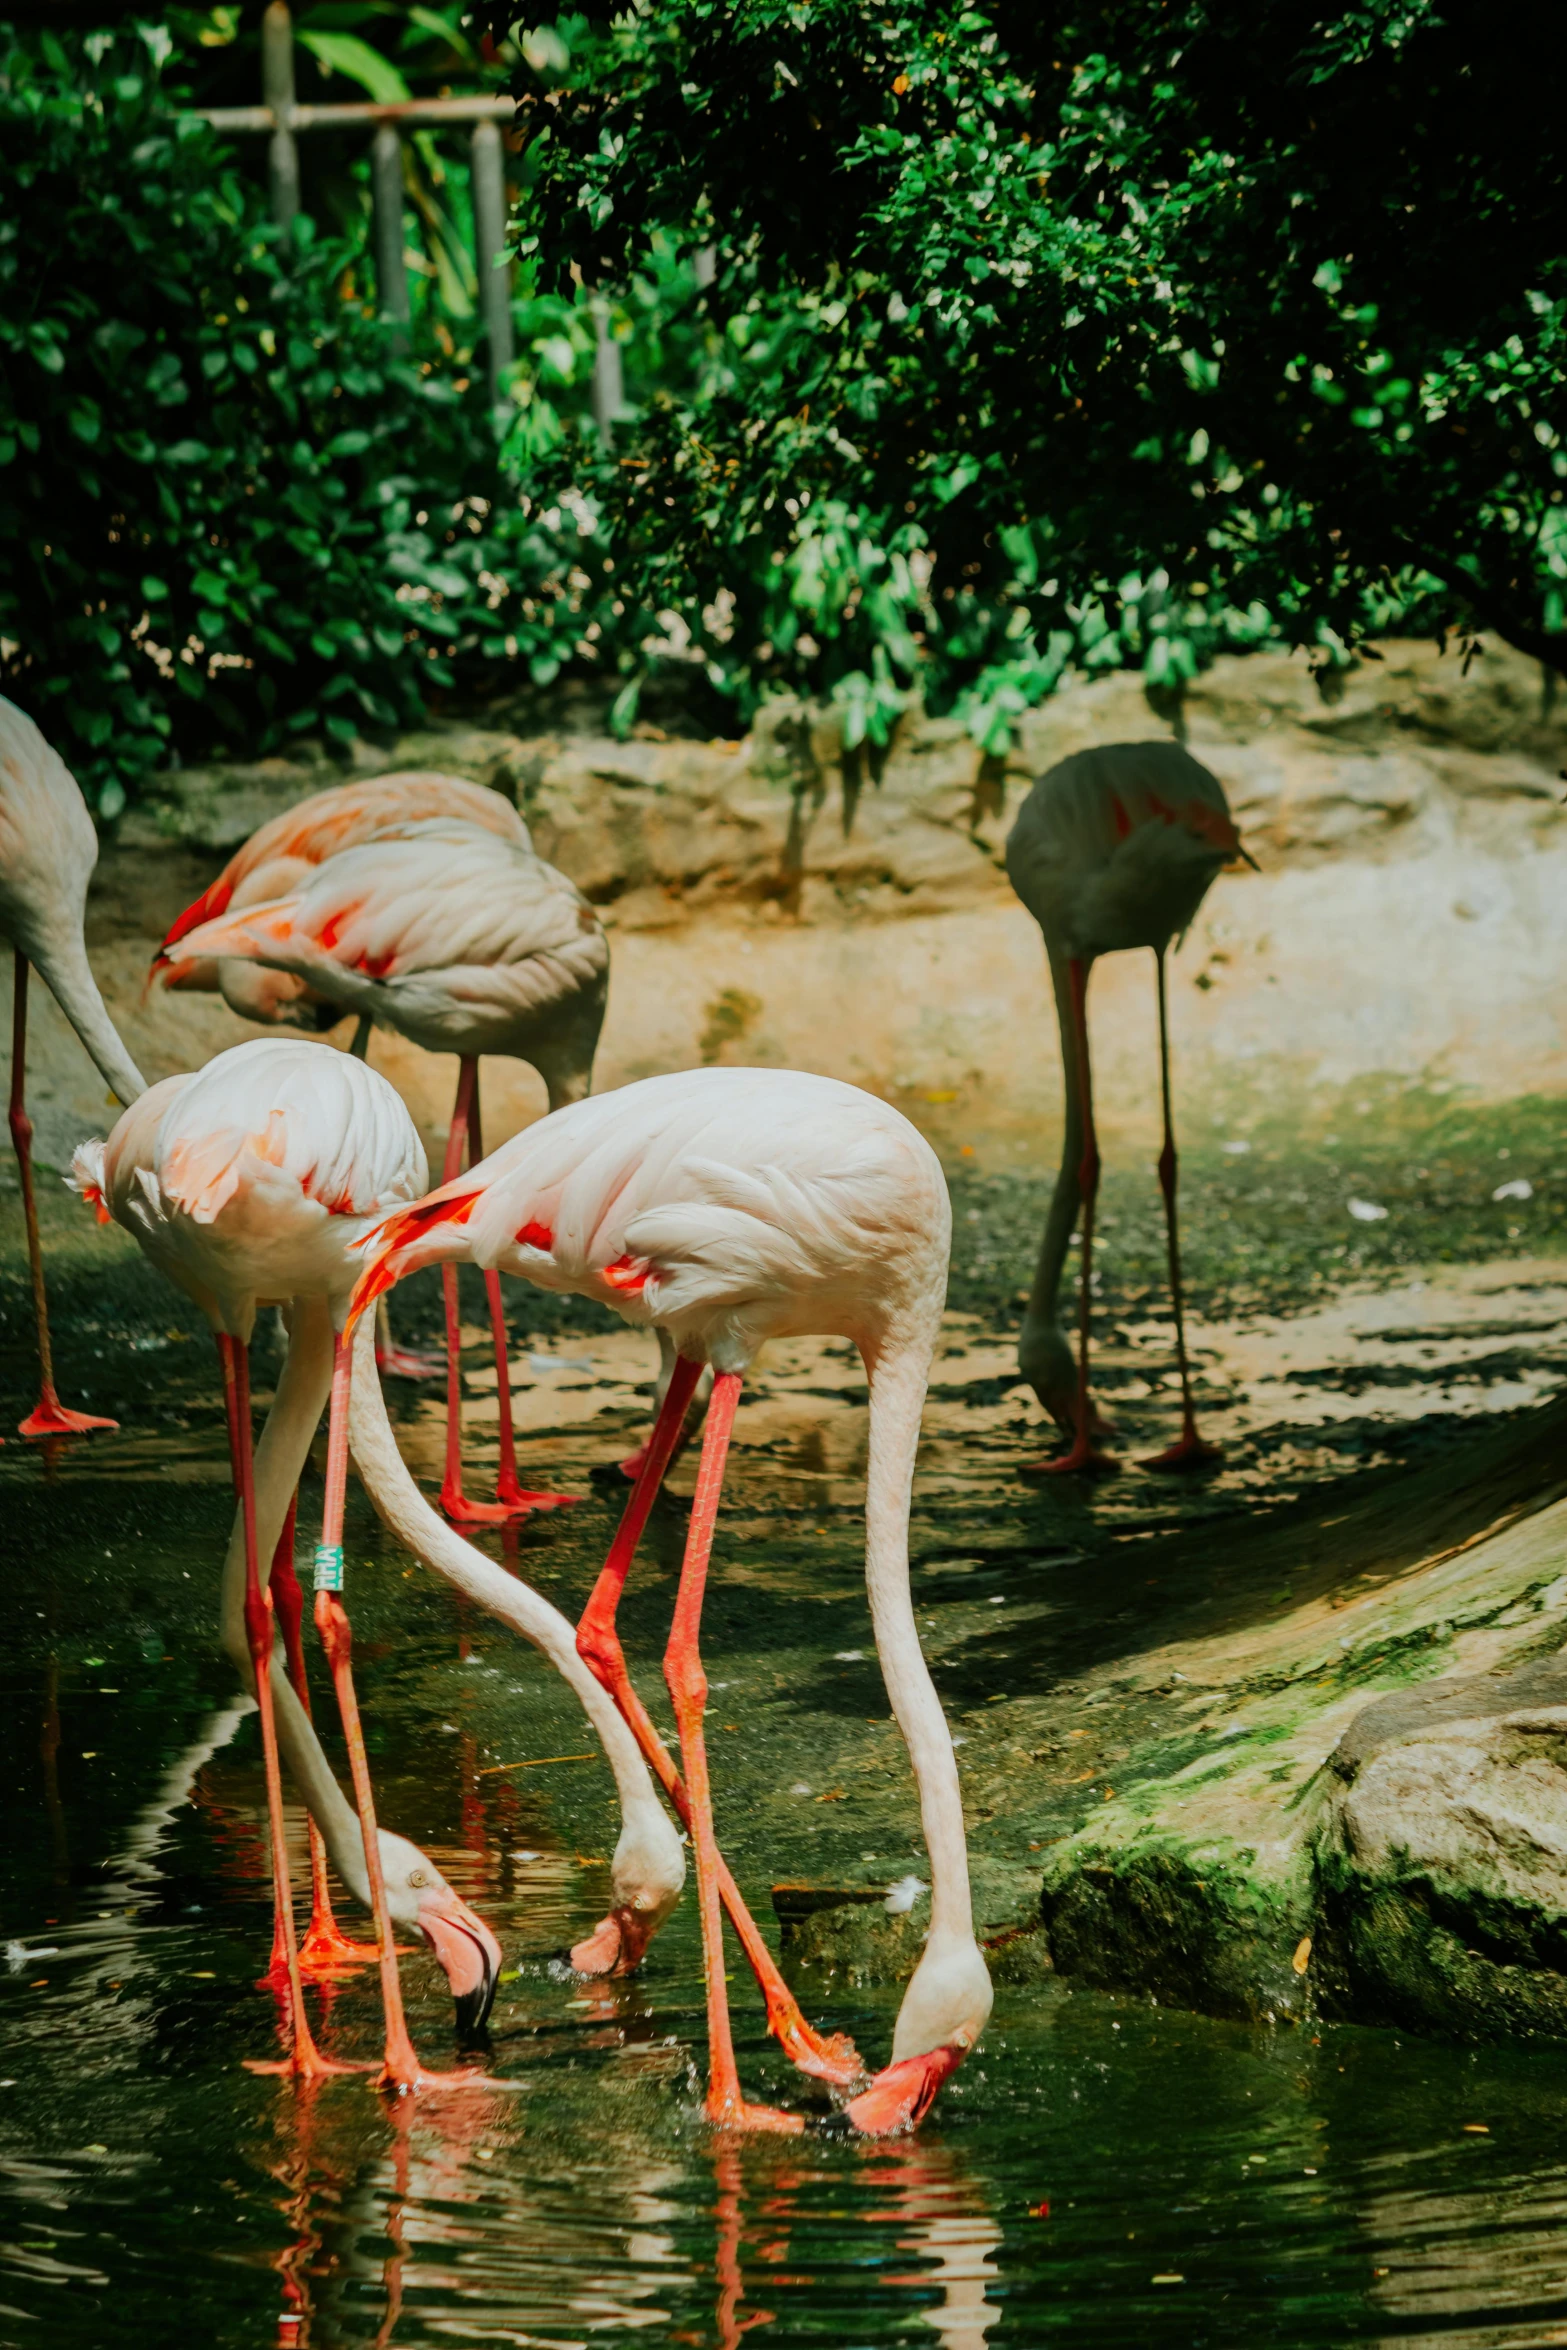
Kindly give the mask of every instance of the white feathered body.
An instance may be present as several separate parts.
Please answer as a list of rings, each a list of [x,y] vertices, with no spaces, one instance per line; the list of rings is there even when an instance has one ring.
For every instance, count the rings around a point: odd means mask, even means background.
[[[360,1265],[352,1246],[391,1207],[417,1198],[428,1182],[427,1163],[412,1120],[392,1086],[361,1062],[326,1045],[293,1039],[261,1039],[220,1054],[197,1075],[173,1077],[153,1088],[120,1119],[106,1144],[84,1143],[73,1160],[73,1185],[135,1235],[151,1259],[206,1312],[216,1328],[248,1340],[258,1305],[324,1294],[341,1322]]]
[[[572,883],[525,847],[465,824],[443,820],[409,827],[329,858],[297,892],[231,912],[194,928],[180,945],[192,957],[243,958],[296,976],[320,997],[395,1030],[431,1051],[510,1054],[531,1062],[564,1099],[586,1090],[607,994],[609,948],[597,916]]]
[[[468,823],[527,851],[531,846],[528,830],[517,810],[495,790],[437,771],[405,771],[333,787],[308,798],[263,824],[234,855],[216,879],[170,928],[160,959],[165,988],[222,993],[245,1017],[309,1027],[316,1024],[307,1006],[343,1017],[341,1006],[328,1005],[294,974],[239,965],[224,973],[213,958],[191,958],[177,945],[198,925],[228,911],[277,900],[301,890],[326,859],[411,824],[439,820]]]
[[[915,1128],[887,1103],[834,1079],[778,1070],[704,1069],[646,1080],[557,1112],[528,1129],[408,1215],[394,1215],[366,1250],[394,1245],[397,1274],[442,1254],[519,1274],[542,1287],[596,1297],[631,1321],[667,1330],[681,1353],[722,1370],[743,1369],[766,1338],[829,1332],[861,1341],[894,1324],[932,1326],[943,1302],[950,1242],[950,1206],[939,1161]]]

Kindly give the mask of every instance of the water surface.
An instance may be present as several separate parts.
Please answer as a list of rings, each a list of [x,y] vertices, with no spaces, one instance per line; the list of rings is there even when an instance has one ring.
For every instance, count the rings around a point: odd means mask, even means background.
[[[917,2140],[719,2140],[700,2120],[701,1982],[689,1897],[632,1984],[595,1990],[553,1972],[551,1955],[603,1912],[614,1823],[610,1781],[587,1736],[561,1684],[505,1631],[473,1616],[386,1540],[356,1497],[348,1545],[360,1684],[384,1821],[419,1840],[497,1928],[508,1956],[488,2064],[507,2087],[387,2106],[357,2079],[303,2093],[243,2068],[276,2050],[276,2010],[256,1984],[269,1943],[258,1740],[211,1632],[228,1511],[221,1426],[204,1348],[175,1311],[131,1290],[76,1318],[68,1368],[125,1421],[121,1435],[50,1459],[12,1442],[0,1452],[5,1702],[0,1712],[0,2345],[412,2345],[879,2344],[1449,2345],[1500,2350],[1567,2340],[1567,2068],[1552,2048],[1464,2048],[1328,2023],[1297,2030],[1228,2024],[1051,1983],[1001,1989],[992,2028]],[[885,1883],[922,1863],[915,1812],[875,1677],[859,1573],[853,1371],[825,1356],[779,1362],[742,1451],[720,1541],[705,1639],[720,1836],[767,1926],[771,1883],[804,1874]],[[983,1451],[1028,1440],[979,1334],[954,1326],[975,1375],[940,1380],[914,1541],[920,1612],[956,1720],[980,1720],[1011,1611],[1052,1622],[1065,1664],[1104,1640],[1115,1548],[1256,1509],[1263,1469],[1189,1495],[1126,1482],[1120,1498],[1020,1497]],[[616,1496],[582,1474],[637,1412],[634,1385],[547,1447],[591,1499],[525,1535],[515,1562],[565,1607],[579,1606],[608,1535]],[[628,1646],[653,1705],[685,1514],[673,1499],[657,1515],[626,1608]],[[735,1967],[741,2070],[751,2095],[817,2110],[759,2030],[759,2004]],[[898,1993],[835,1984],[810,1996],[819,2017],[884,2059]],[[328,2050],[367,2057],[377,2046],[374,1983],[364,1975],[315,2001]],[[595,1337],[542,1333],[524,1384],[593,1402]],[[452,2062],[451,2010],[433,1960],[403,1960],[413,2033],[429,2062]],[[1291,1490],[1332,1468],[1332,1446],[1284,1416]],[[409,1451],[422,1460],[433,1425],[405,1394]],[[482,1373],[474,1378],[476,1459],[487,1448]],[[977,1851],[1015,1831],[976,1815]],[[1063,1779],[1061,1819],[1095,1794]],[[26,1383],[20,1352],[6,1365],[6,1401]],[[1451,1347],[1474,1344],[1446,1302]]]

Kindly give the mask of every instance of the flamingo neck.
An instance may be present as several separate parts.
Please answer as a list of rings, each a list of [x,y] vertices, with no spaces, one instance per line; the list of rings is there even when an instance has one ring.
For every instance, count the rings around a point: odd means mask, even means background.
[[[258,1557],[264,1582],[331,1386],[332,1326],[326,1299],[311,1297],[294,1301],[288,1354],[255,1455],[254,1476]],[[362,1900],[368,1891],[357,1815],[338,1785],[312,1725],[281,1667],[281,1652],[270,1681],[279,1748],[295,1785],[320,1829],[335,1867],[352,1892]],[[250,1688],[253,1682],[244,1618],[245,1558],[243,1527],[237,1514],[224,1562],[221,1603],[223,1644]]]
[[[30,947],[27,952],[90,1056],[122,1106],[129,1107],[148,1087],[130,1056],[107,1011],[79,936]]]
[[[877,1649],[892,1709],[908,1750],[918,1792],[931,1873],[931,1938],[974,1938],[961,1789],[950,1732],[919,1643],[910,1590],[908,1539],[912,1482],[935,1333],[935,1316],[928,1325],[885,1333],[875,1345],[861,1346],[871,1388],[866,1510],[868,1592]]]
[[[1025,1329],[1041,1323],[1055,1324],[1062,1272],[1081,1204],[1080,1175],[1084,1136],[1084,1113],[1079,1080],[1068,971],[1065,961],[1051,952],[1050,968],[1060,1033],[1064,1086],[1064,1112],[1061,1157],[1025,1317]]]
[[[627,1825],[647,1826],[650,1837],[664,1841],[668,1824],[632,1735],[611,1698],[578,1655],[574,1625],[543,1597],[474,1548],[430,1506],[404,1464],[389,1424],[375,1366],[373,1317],[363,1316],[356,1328],[349,1424],[350,1447],[358,1473],[381,1519],[404,1546],[491,1615],[499,1617],[540,1650],[573,1687],[599,1736],[611,1766]]]

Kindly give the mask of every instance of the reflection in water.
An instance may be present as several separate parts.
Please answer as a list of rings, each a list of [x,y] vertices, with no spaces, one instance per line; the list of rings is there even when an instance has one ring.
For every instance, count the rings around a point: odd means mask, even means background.
[[[944,2350],[985,2350],[987,2334],[1000,2317],[1000,2309],[986,2298],[986,2282],[1000,2275],[992,2256],[1002,2244],[1002,2233],[953,2147],[934,2140],[913,2141],[895,2148],[895,2184],[900,2204],[913,2226],[897,2238],[901,2249],[927,2255],[935,2265],[920,2276],[895,2281],[939,2286],[943,2299],[924,2310],[924,2321],[938,2334]]]
[[[603,1914],[613,1805],[607,1772],[502,1772],[512,1757],[573,1752],[584,1742],[569,1691],[364,1536],[366,1704],[387,1811],[497,1927],[506,1955],[492,2060],[524,2093],[435,2096],[388,2106],[359,2077],[305,2090],[245,2073],[244,2058],[270,2053],[271,2007],[254,1987],[269,1945],[269,1896],[253,1735],[224,1754],[249,1709],[216,1651],[180,1682],[129,1612],[184,1623],[210,1528],[195,1510],[184,1549],[139,1548],[123,1626],[105,1626],[103,1594],[44,1515],[60,1609],[33,1584],[11,1606],[14,1797],[0,1823],[0,1896],[16,1971],[0,1974],[0,2345],[36,2341],[56,2350],[164,2350],[172,2331],[207,2350],[450,2350],[453,2343],[740,2350],[741,2343],[935,2349],[1210,2350],[1526,2350],[1567,2338],[1567,2074],[1528,2048],[1462,2050],[1323,2023],[1308,2035],[1223,2024],[1049,1985],[1003,1990],[988,2039],[921,2138],[873,2148],[818,2138],[730,2143],[701,2122],[702,1983],[694,1914],[678,1910],[637,1980],[588,1986],[550,1973],[549,1957]],[[833,1649],[825,1592],[773,1549],[780,1508],[769,1491],[744,1555],[747,1626],[776,1582],[773,1636]],[[739,1822],[737,1866],[827,1867],[826,1816],[807,1807]],[[368,1974],[310,1993],[323,2039],[337,2055],[365,2056],[379,2039],[375,1982]],[[433,1958],[415,1948],[402,1965],[419,2045],[449,2045],[452,2006]],[[817,1986],[821,2019],[885,2045],[898,1991]],[[739,2054],[762,2097],[811,2103],[754,2021]],[[114,1656],[86,1744],[104,1749],[84,1772],[74,1762],[83,1650]],[[602,1524],[550,1529],[551,1570],[596,1572]],[[643,1637],[663,1639],[665,1592],[653,1591]],[[678,1511],[657,1533],[678,1566]],[[796,1694],[778,1702],[797,1752]]]
[[[760,2307],[741,2317],[742,2292],[741,2247],[742,2236],[741,2151],[737,2143],[720,2139],[715,2143],[714,2154],[716,2245],[714,2271],[717,2289],[716,2330],[720,2350],[733,2350],[747,2331],[774,2323],[774,2312]]]
[[[59,1659],[52,1649],[46,1661],[40,1725],[39,1752],[43,1777],[45,1812],[48,1823],[52,1860],[52,1881],[58,1896],[67,1893],[70,1881],[70,1858],[66,1820],[59,1787],[58,1759],[61,1737],[59,1706]]]
[[[1483,2186],[1473,2174],[1491,2151],[1479,2146],[1462,2185],[1436,2189],[1418,2184],[1370,2195],[1359,2216],[1372,2248],[1372,2299],[1387,2328],[1382,2340],[1409,2350],[1542,2350],[1567,2342],[1567,2168],[1551,2164],[1522,2182],[1511,2176],[1502,2187]],[[1397,2169],[1424,2169],[1438,2150],[1427,2149],[1422,2157],[1399,2158]],[[1542,2296],[1556,2300],[1555,2323],[1542,2315]]]

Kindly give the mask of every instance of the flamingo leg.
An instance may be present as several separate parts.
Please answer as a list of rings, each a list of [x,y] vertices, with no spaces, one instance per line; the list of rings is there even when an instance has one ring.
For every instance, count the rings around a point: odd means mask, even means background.
[[[1156,950],[1163,1127],[1163,1144],[1157,1168],[1165,1212],[1169,1279],[1175,1326],[1177,1360],[1182,1394],[1182,1433],[1178,1441],[1159,1454],[1143,1460],[1142,1467],[1163,1470],[1190,1470],[1213,1466],[1222,1460],[1221,1449],[1200,1437],[1196,1426],[1184,1325],[1184,1295],[1177,1218],[1178,1158],[1174,1134],[1170,1071],[1166,965],[1164,951]]]
[[[512,1513],[504,1503],[489,1504],[471,1501],[463,1493],[461,1457],[461,1388],[458,1274],[455,1264],[445,1263],[441,1272],[445,1320],[447,1381],[447,1425],[445,1470],[438,1504],[445,1515],[456,1524],[502,1524]],[[442,1184],[451,1182],[461,1172],[477,1082],[477,1059],[466,1055],[460,1061],[458,1085],[442,1171]]]
[[[373,1963],[380,1955],[374,1946],[353,1942],[338,1928],[331,1901],[325,1841],[313,1817],[308,1823],[312,1889],[312,1913],[306,1936],[298,1951],[301,1977],[330,1980],[347,1967]],[[297,1494],[290,1504],[274,1555],[268,1584],[283,1641],[289,1680],[308,1720],[312,1712],[302,1636],[303,1594],[294,1565]],[[268,1980],[279,1986],[284,1979],[285,1956],[276,1936]]]
[[[630,1455],[620,1460],[616,1465],[621,1475],[630,1483],[635,1483],[649,1454],[651,1443],[651,1431],[639,1447]],[[672,1467],[682,1456],[690,1444],[695,1429],[689,1414],[684,1422],[668,1466]],[[664,1333],[659,1332],[662,1358],[665,1348],[671,1345]],[[664,1379],[664,1363],[661,1358],[660,1381]]]
[[[291,2027],[291,2055],[281,2062],[253,2063],[247,2069],[309,2079],[355,2069],[323,2057],[316,2045],[305,2012],[298,1959],[286,1841],[281,1779],[271,1687],[274,1623],[272,1597],[260,1579],[251,1437],[248,1344],[225,1333],[216,1340],[223,1366],[225,1400],[238,1485],[246,1564],[245,1621],[260,1724],[267,1795],[274,1903],[274,1946],[281,1945]]]
[[[386,1303],[383,1299],[378,1301],[376,1311],[376,1363],[379,1374],[419,1380],[440,1376],[443,1366],[442,1358],[410,1351],[394,1344]],[[349,1055],[368,1064],[368,1052],[374,1024],[370,1014],[359,1015],[348,1050]]]
[[[1092,1101],[1091,1071],[1086,1013],[1087,966],[1080,957],[1069,961],[1074,1051],[1083,1118],[1083,1154],[1079,1169],[1079,1187],[1082,1204],[1081,1259],[1078,1324],[1078,1369],[1073,1443],[1065,1453],[1043,1464],[1045,1474],[1112,1470],[1118,1463],[1095,1447],[1089,1389],[1089,1354],[1092,1308],[1092,1268],[1095,1208],[1101,1168]]]
[[[407,2031],[394,1938],[385,1888],[371,1779],[351,1667],[352,1632],[341,1596],[343,1523],[346,1485],[352,1345],[338,1333],[335,1337],[321,1546],[317,1554],[314,1618],[333,1675],[361,1831],[371,1906],[376,1928],[385,2028],[385,2055],[376,2086],[399,2095],[418,2090],[498,2086],[474,2069],[435,2074],[421,2067]]]
[[[517,1474],[509,1376],[508,1342],[499,1275],[492,1267],[483,1274],[490,1314],[497,1379],[500,1454],[496,1499],[505,1515],[518,1516],[572,1506],[580,1497],[561,1493],[529,1491],[520,1487]],[[484,1158],[478,1073],[475,1061],[469,1129],[468,1158],[470,1167]]]
[[[679,1732],[695,1861],[703,1946],[709,2049],[708,2120],[720,2127],[799,2132],[803,2117],[748,2104],[742,2093],[734,2052],[726,1991],[719,1868],[704,1731],[707,1684],[699,1647],[701,1611],[730,1435],[741,1385],[739,1375],[727,1372],[715,1379],[664,1670]]]
[[[678,1447],[701,1367],[678,1357],[632,1493],[603,1568],[578,1626],[577,1651],[615,1702],[683,1826],[693,1833],[693,1816],[685,1785],[630,1679],[616,1627],[617,1607],[652,1503]],[[721,1857],[715,1854],[714,1873],[719,1900],[728,1914],[766,2002],[768,2027],[798,2069],[840,2087],[863,2077],[863,2067],[852,2042],[844,2035],[821,2036],[807,2023]],[[732,1401],[720,1449],[720,1476],[734,1409]]]
[[[45,1279],[32,1173],[33,1128],[25,1110],[25,1071],[29,964],[20,950],[14,957],[14,981],[11,1083],[9,1105],[9,1126],[19,1171],[33,1294],[40,1373],[40,1395],[34,1410],[18,1426],[23,1438],[44,1438],[117,1428],[116,1420],[77,1412],[61,1405],[55,1389]]]

